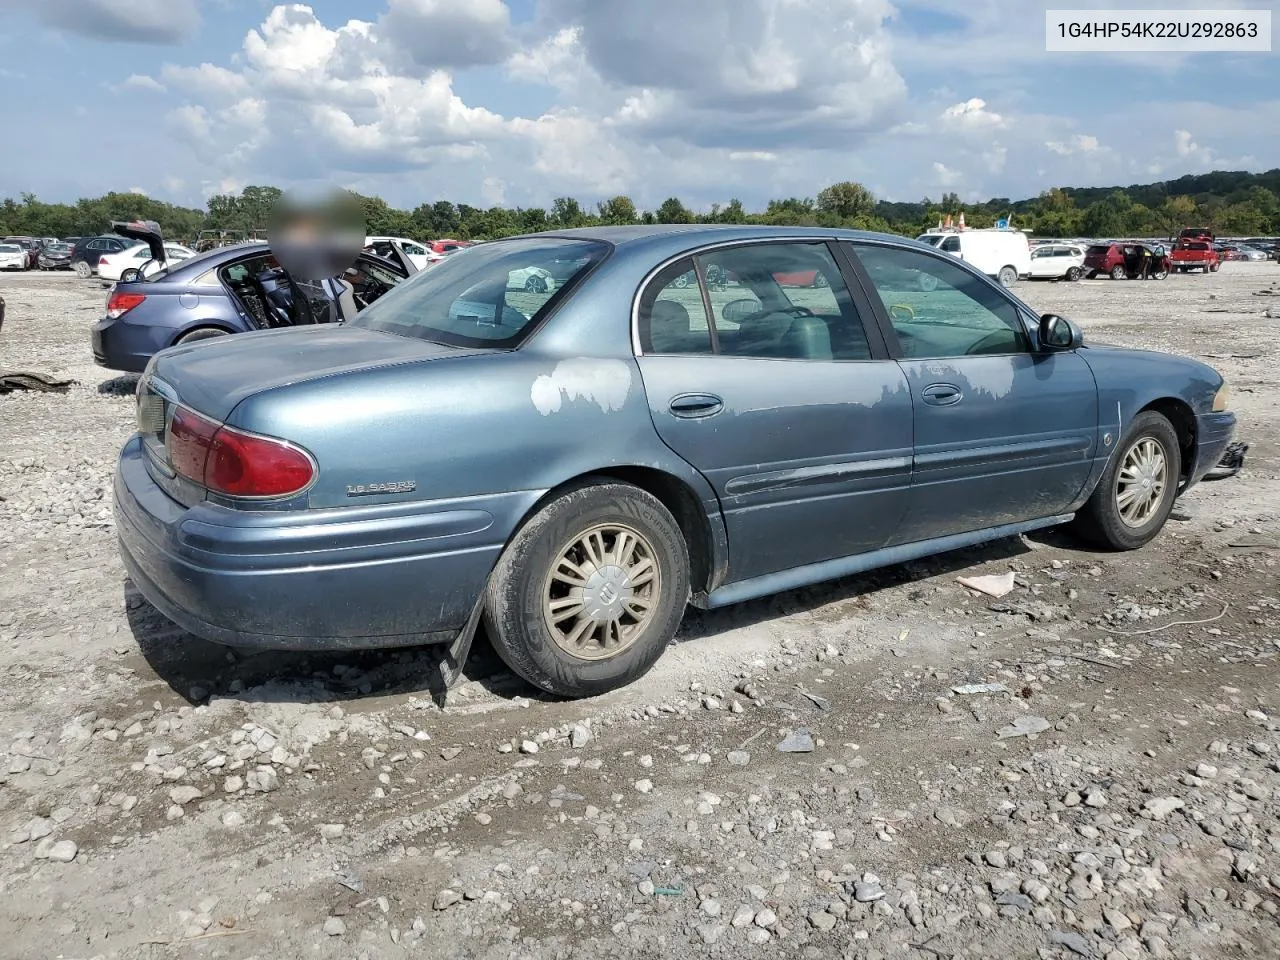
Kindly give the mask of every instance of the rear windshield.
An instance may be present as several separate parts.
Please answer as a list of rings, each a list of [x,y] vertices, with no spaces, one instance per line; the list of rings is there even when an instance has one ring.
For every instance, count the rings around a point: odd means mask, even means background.
[[[1087,254],[1095,254],[1093,255],[1106,254],[1109,250],[1111,245],[1103,244],[1098,245],[1091,245],[1087,250]]]
[[[393,290],[350,322],[351,326],[458,346],[512,347],[520,343],[565,296],[572,284],[606,256],[612,245],[599,241],[540,237],[488,243],[469,248],[465,255],[444,259]]]

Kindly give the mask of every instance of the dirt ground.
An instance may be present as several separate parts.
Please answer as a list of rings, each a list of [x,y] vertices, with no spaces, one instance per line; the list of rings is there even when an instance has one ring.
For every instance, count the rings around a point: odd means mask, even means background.
[[[442,957],[512,958],[703,957],[1274,957],[1280,954],[1280,325],[1280,266],[1230,262],[1217,274],[1146,282],[1019,283],[1017,292],[1036,308],[1075,317],[1089,339],[1205,357],[1227,376],[1250,456],[1242,475],[1193,490],[1158,541],[1133,555],[1090,553],[1059,532],[1000,542],[711,613],[689,612],[678,640],[651,674],[625,691],[578,704],[543,700],[481,648],[442,709],[427,694],[423,653],[238,656],[183,634],[135,594],[116,556],[109,487],[116,452],[131,430],[133,381],[93,365],[88,330],[104,308],[102,285],[65,275],[0,275],[8,313],[0,339],[0,367],[65,375],[79,381],[67,395],[18,393],[0,397],[0,957]],[[956,577],[1014,570],[1018,587],[999,602],[964,590]]]

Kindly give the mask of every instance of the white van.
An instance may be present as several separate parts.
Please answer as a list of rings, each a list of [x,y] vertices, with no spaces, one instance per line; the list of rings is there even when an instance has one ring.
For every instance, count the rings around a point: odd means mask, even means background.
[[[964,260],[982,272],[996,279],[1005,286],[1011,286],[1017,279],[1030,277],[1032,270],[1029,241],[1027,235],[1021,231],[993,228],[994,229],[930,230],[916,239],[935,246]]]

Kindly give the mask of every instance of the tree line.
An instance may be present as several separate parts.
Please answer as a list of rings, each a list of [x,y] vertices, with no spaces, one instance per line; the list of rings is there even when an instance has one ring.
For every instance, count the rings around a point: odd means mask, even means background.
[[[1169,236],[1185,226],[1206,226],[1223,235],[1280,235],[1280,168],[1263,173],[1217,172],[1155,183],[1103,188],[1054,188],[1028,199],[993,198],[983,203],[964,203],[954,192],[912,203],[877,200],[863,185],[848,180],[828,186],[813,196],[769,200],[764,210],[748,211],[737,198],[697,213],[673,196],[653,210],[639,210],[632,199],[622,194],[588,206],[571,197],[556,198],[549,207],[479,207],[440,199],[408,210],[395,208],[379,197],[360,196],[369,235],[408,236],[420,240],[443,238],[485,240],[538,231],[599,225],[709,223],[842,227],[915,235],[947,216],[965,215],[969,227],[989,226],[999,218],[1011,217],[1014,226],[1043,237]],[[113,220],[148,219],[157,221],[168,238],[193,241],[202,230],[238,231],[247,235],[266,226],[272,207],[283,192],[273,186],[249,186],[239,193],[212,196],[204,210],[178,206],[134,193],[114,193],[70,203],[46,203],[29,193],[0,201],[0,235],[82,236],[105,232]]]

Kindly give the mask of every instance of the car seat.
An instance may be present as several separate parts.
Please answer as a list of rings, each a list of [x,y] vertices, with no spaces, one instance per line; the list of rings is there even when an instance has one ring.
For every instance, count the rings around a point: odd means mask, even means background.
[[[693,330],[689,312],[681,303],[671,300],[658,300],[652,304],[647,318],[647,337],[643,337],[646,329],[642,324],[642,344],[647,342],[647,349],[654,353],[687,353],[710,352],[709,334]]]

